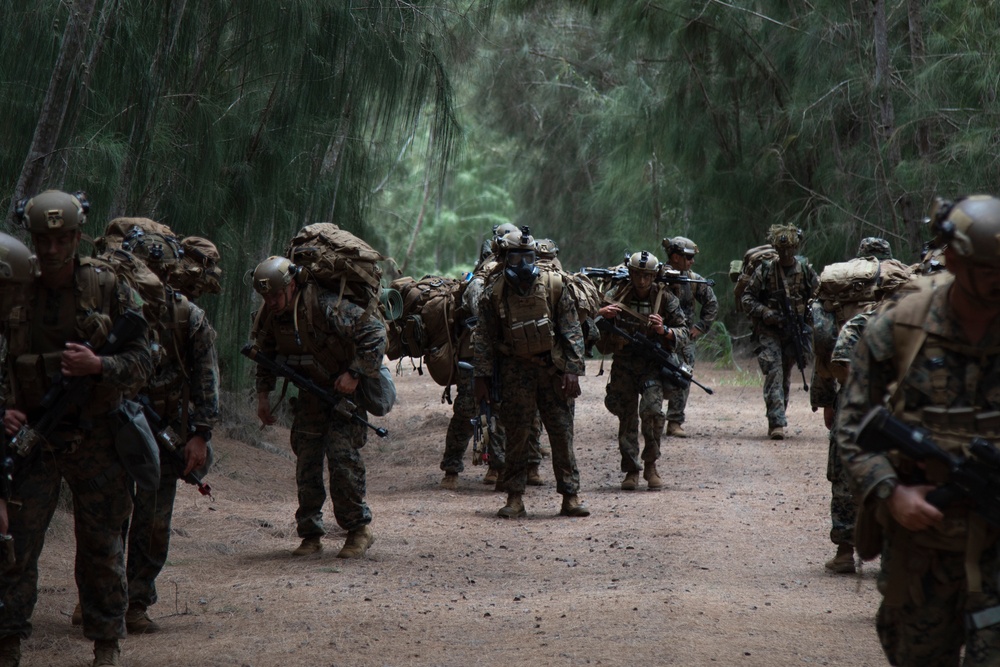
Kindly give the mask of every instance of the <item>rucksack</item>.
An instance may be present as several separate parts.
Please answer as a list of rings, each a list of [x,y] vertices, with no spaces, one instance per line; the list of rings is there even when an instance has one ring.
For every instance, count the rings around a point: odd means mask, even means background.
[[[219,268],[220,254],[214,243],[202,237],[188,236],[180,240],[180,247],[183,253],[182,259],[171,270],[167,280],[169,284],[189,298],[196,298],[204,293],[216,294],[221,293],[221,269]]]
[[[403,312],[400,318],[389,324],[387,354],[390,361],[405,356],[422,358],[436,384],[447,387],[452,383],[457,374],[457,342],[455,338],[455,316],[460,293],[464,287],[463,281],[437,276],[425,276],[419,280],[408,277],[399,278],[391,283],[390,288],[398,291],[403,299]]]
[[[116,274],[124,279],[138,294],[141,299],[141,308],[143,317],[146,321],[150,340],[154,347],[154,363],[159,361],[159,354],[162,350],[159,341],[164,327],[166,315],[166,292],[163,282],[143,261],[123,248],[114,248],[106,251],[97,257],[112,266]]]
[[[732,261],[729,275],[734,285],[733,292],[737,309],[742,310],[741,299],[750,282],[755,271],[759,265],[765,261],[775,260],[779,257],[776,250],[771,244],[765,244],[748,249],[744,254],[742,262]],[[739,269],[735,270],[738,263]]]
[[[380,313],[379,306],[382,271],[379,262],[388,259],[362,239],[332,223],[315,223],[302,228],[291,240],[284,254],[295,264],[305,269],[307,276],[324,288],[331,291],[365,309],[366,313]]]
[[[883,294],[892,292],[909,279],[911,272],[909,267],[896,260],[881,260],[871,257],[864,257],[827,265],[819,276],[819,288],[815,298],[825,312],[830,313],[835,317],[838,330],[843,326],[845,322],[882,298]]]
[[[177,236],[168,225],[143,217],[118,217],[108,223],[103,236],[95,239],[94,243],[99,254],[121,247],[123,240],[136,228],[140,229],[143,233],[159,235],[177,240]]]

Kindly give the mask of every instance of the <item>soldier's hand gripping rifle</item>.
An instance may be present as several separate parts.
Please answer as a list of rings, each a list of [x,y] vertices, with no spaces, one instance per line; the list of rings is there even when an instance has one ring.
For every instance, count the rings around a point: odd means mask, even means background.
[[[665,380],[675,387],[682,389],[687,388],[692,382],[710,395],[715,391],[694,379],[691,369],[685,365],[678,365],[673,362],[671,353],[658,342],[653,340],[641,333],[632,334],[620,328],[612,321],[599,316],[595,322],[602,335],[609,335],[613,334],[623,338],[643,356],[651,362],[658,365]]]
[[[261,352],[252,344],[248,343],[240,350],[242,354],[274,375],[284,377],[295,385],[319,398],[332,407],[337,415],[343,419],[361,424],[374,431],[378,437],[383,438],[388,435],[387,429],[375,426],[357,413],[357,406],[345,396],[339,396],[327,391],[286,363],[274,359]]]
[[[778,292],[777,296],[784,322],[785,331],[790,334],[794,345],[796,366],[800,371],[803,381],[803,390],[809,392],[805,371],[807,363],[807,356],[811,348],[811,330],[805,322],[804,317],[792,304],[785,283],[781,267],[775,262],[773,268],[777,273]]]
[[[869,412],[860,425],[856,440],[857,444],[866,451],[876,453],[896,450],[916,461],[943,464],[948,470],[948,482],[928,493],[925,499],[940,510],[959,499],[971,502],[976,512],[995,527],[1000,527],[1000,452],[987,441],[980,438],[973,439],[968,448],[971,456],[953,454],[943,449],[930,438],[927,431],[921,428],[909,425],[895,417],[884,407],[876,407]]]
[[[0,459],[5,459],[10,453],[14,454],[15,466],[40,448],[37,445],[51,436],[70,410],[83,404],[87,399],[97,378],[92,375],[69,377],[59,374],[43,398],[38,412],[42,416],[32,424],[24,424],[8,443],[8,451],[0,453]],[[107,356],[117,354],[123,346],[142,335],[146,327],[146,323],[140,313],[128,309],[115,322],[105,342],[95,353],[99,356]]]
[[[168,421],[157,413],[147,395],[139,395],[136,400],[141,406],[161,451],[165,453],[183,466],[188,464],[181,449],[186,443],[170,425]],[[184,482],[196,486],[201,495],[214,499],[210,485],[203,481],[204,475],[196,469],[181,477]]]

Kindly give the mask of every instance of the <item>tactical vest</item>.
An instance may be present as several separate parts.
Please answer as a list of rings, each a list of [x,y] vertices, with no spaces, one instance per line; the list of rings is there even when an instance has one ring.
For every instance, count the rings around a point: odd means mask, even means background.
[[[262,321],[256,331],[270,330],[274,337],[277,358],[300,371],[322,386],[332,386],[333,380],[348,368],[355,355],[354,342],[335,335],[331,331],[319,302],[318,287],[311,282],[301,283],[295,295],[291,311],[277,316],[270,312],[264,313],[266,306],[261,309]]]
[[[659,312],[663,316],[661,305],[671,288],[661,283],[653,283],[650,292],[645,299],[640,299],[633,294],[633,288],[631,283],[627,282],[608,297],[608,302],[620,304],[633,312],[622,311],[614,320],[615,324],[621,329],[632,335],[639,333],[645,336],[650,336],[650,330],[645,321],[638,319],[632,312],[646,317],[651,314]],[[627,342],[624,338],[618,335],[601,336],[597,346],[602,355],[619,353],[625,349]]]
[[[163,347],[161,366],[148,386],[148,395],[156,411],[159,415],[172,421],[180,414],[182,435],[187,435],[187,426],[188,402],[190,394],[190,337],[191,303],[186,297],[168,288],[165,314],[161,321],[160,342]],[[163,373],[164,366],[169,372]]]
[[[811,285],[806,283],[806,266],[803,260],[796,259],[799,269],[790,275],[784,274],[782,268],[776,259],[767,264],[765,283],[768,294],[766,295],[768,307],[781,311],[781,296],[782,288],[779,284],[779,272],[781,272],[781,280],[788,295],[791,306],[799,317],[805,317],[808,310],[807,306],[812,290]]]
[[[528,294],[522,297],[515,291],[507,288],[506,280],[500,275],[492,285],[491,297],[499,317],[500,331],[500,351],[511,356],[527,359],[551,353],[555,345],[555,325],[552,319],[561,293],[562,280],[557,274],[543,271],[534,282]]]
[[[45,394],[52,384],[51,379],[59,375],[61,356],[67,341],[88,342],[96,349],[103,345],[113,325],[111,310],[118,284],[117,278],[110,264],[91,258],[79,258],[75,269],[72,302],[64,301],[58,314],[40,312],[41,305],[38,300],[48,303],[43,294],[45,288],[39,283],[35,284],[27,305],[20,305],[11,310],[6,322],[8,343],[8,368],[12,381],[13,403],[29,413],[40,405]],[[98,382],[80,414],[88,417],[106,414],[118,406],[122,398],[122,390]]]

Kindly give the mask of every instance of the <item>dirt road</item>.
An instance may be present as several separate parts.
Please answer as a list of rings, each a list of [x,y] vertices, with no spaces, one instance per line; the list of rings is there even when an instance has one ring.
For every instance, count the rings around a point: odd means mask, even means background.
[[[295,492],[287,431],[273,428],[263,434],[270,452],[224,437],[217,442],[217,464],[211,478],[216,500],[202,499],[191,486],[179,490],[170,561],[159,581],[160,602],[150,610],[164,631],[125,640],[126,665],[149,667],[182,665],[256,667],[300,666],[533,665],[741,665],[767,667],[802,665],[884,665],[872,622],[878,599],[874,584],[876,564],[867,564],[861,576],[830,576],[822,566],[830,555],[825,431],[799,383],[794,384],[787,441],[767,441],[760,388],[749,373],[699,370],[698,376],[717,390],[713,397],[694,389],[688,411],[689,439],[665,439],[661,468],[664,490],[621,492],[615,421],[603,408],[605,377],[596,377],[593,363],[577,408],[576,445],[589,519],[558,517],[560,500],[548,469],[546,486],[527,490],[528,519],[505,521],[495,516],[505,497],[479,482],[484,470],[467,466],[456,492],[438,490],[440,456],[451,407],[439,403],[441,388],[410,371],[398,378],[400,405],[379,423],[391,430],[389,439],[371,439],[365,449],[376,542],[362,562],[333,558],[344,537],[329,513],[324,552],[314,557],[293,560]],[[58,512],[44,552],[34,636],[25,645],[24,666],[89,665],[91,645],[68,621],[74,602],[72,518]]]

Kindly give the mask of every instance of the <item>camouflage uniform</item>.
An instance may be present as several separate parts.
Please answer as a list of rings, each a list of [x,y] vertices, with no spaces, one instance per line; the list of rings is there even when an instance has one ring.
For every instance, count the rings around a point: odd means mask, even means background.
[[[837,442],[844,464],[858,491],[864,517],[876,517],[883,528],[879,588],[885,595],[877,615],[877,632],[891,665],[957,665],[964,642],[966,665],[996,665],[1000,659],[1000,624],[977,629],[964,624],[968,613],[1000,606],[1000,564],[995,531],[987,531],[965,503],[955,503],[945,509],[943,522],[920,532],[910,532],[895,522],[884,503],[878,500],[875,491],[882,482],[896,479],[908,485],[925,478],[937,484],[946,481],[929,466],[923,471],[907,458],[864,452],[854,443],[859,424],[872,407],[882,401],[902,373],[900,388],[888,402],[894,413],[908,423],[927,427],[938,443],[954,451],[976,434],[974,421],[958,419],[949,427],[936,426],[925,409],[939,408],[972,414],[1000,410],[1000,323],[993,321],[980,342],[972,344],[950,316],[948,287],[906,296],[892,309],[871,319],[852,357],[848,378],[842,393],[836,431]],[[912,362],[903,369],[901,346],[925,336]],[[981,592],[969,591],[968,566],[977,569],[982,581]],[[981,551],[978,561],[968,555]]]
[[[790,299],[791,308],[808,321],[811,317],[806,305],[814,295],[818,286],[818,277],[815,271],[804,259],[796,257],[794,265],[783,270],[777,260],[765,261],[756,270],[741,300],[742,307],[754,323],[754,330],[758,338],[758,345],[755,351],[764,379],[763,392],[769,429],[787,426],[785,411],[789,397],[791,373],[796,364],[796,348],[793,335],[793,323],[787,322],[777,326],[765,324],[763,318],[766,311],[771,310],[781,313],[781,304],[779,300],[778,271],[782,272],[784,285]],[[811,350],[804,350],[806,364],[810,362]]]
[[[127,601],[124,554],[120,531],[132,508],[128,490],[129,478],[119,460],[114,442],[119,422],[108,414],[120,404],[124,391],[150,375],[152,368],[148,338],[144,334],[126,343],[118,354],[102,357],[102,371],[88,396],[88,402],[77,411],[70,412],[33,462],[15,480],[15,497],[23,503],[10,509],[10,533],[14,538],[17,562],[13,570],[0,575],[0,637],[29,637],[32,628],[30,620],[38,593],[38,561],[47,528],[56,509],[61,480],[65,480],[73,495],[74,525],[77,544],[75,572],[82,607],[84,636],[98,641],[124,638]],[[10,342],[4,381],[5,407],[22,409],[31,424],[39,418],[39,404],[53,373],[59,373],[61,354],[67,341],[89,341],[98,349],[114,320],[127,310],[139,311],[138,296],[102,262],[77,259],[73,289],[48,289],[36,283],[23,318],[11,315],[4,332]]]
[[[366,314],[364,309],[320,287],[308,283],[301,286],[295,307],[279,315],[269,314],[264,306],[256,339],[258,348],[268,356],[283,358],[291,365],[302,364],[300,369],[331,390],[335,377],[348,370],[370,377],[378,377],[386,346],[385,326],[379,318]],[[291,447],[297,458],[296,473],[299,506],[296,512],[297,532],[301,538],[320,537],[325,534],[321,511],[326,499],[323,477],[324,456],[328,463],[330,496],[338,525],[351,532],[371,523],[371,512],[365,501],[366,471],[360,451],[367,439],[366,427],[353,421],[346,421],[321,399],[304,390],[293,401],[293,421],[291,433]],[[299,323],[313,322],[313,328],[326,330],[328,338],[316,346],[335,353],[337,367],[325,367],[307,341],[313,334],[300,327],[297,332],[304,339],[302,344],[295,344],[296,322],[292,312],[297,309]],[[276,387],[276,378],[258,365],[256,386],[258,394],[270,392]],[[314,302],[315,313],[308,312]]]
[[[684,283],[672,286],[672,290],[679,300],[685,322],[684,326],[689,330],[698,330],[703,334],[707,333],[718,316],[718,301],[710,285],[699,283]],[[668,401],[666,421],[683,424],[685,420],[684,412],[690,393],[690,384],[682,388],[666,387],[664,399]],[[695,341],[688,338],[687,342],[675,348],[682,362],[693,369],[695,360]],[[692,271],[687,271],[684,275],[693,280],[703,280],[702,276]],[[696,320],[696,303],[701,305],[700,318]]]
[[[579,473],[573,448],[573,422],[576,400],[565,397],[561,387],[563,372],[581,376],[585,373],[583,335],[574,301],[558,274],[543,271],[535,280],[536,295],[544,293],[555,327],[552,351],[528,357],[515,356],[510,347],[510,335],[503,323],[507,316],[512,289],[500,278],[485,291],[479,305],[480,320],[473,333],[475,377],[491,378],[495,363],[499,366],[501,403],[500,416],[505,428],[507,440],[505,482],[508,493],[520,494],[524,492],[530,459],[529,435],[532,421],[525,418],[538,412],[549,435],[557,492],[565,496],[576,495],[579,490]],[[557,303],[551,304],[554,281],[560,281],[561,292]]]
[[[621,455],[621,471],[627,473],[636,473],[643,470],[643,463],[654,463],[659,459],[661,442],[665,421],[663,410],[664,384],[660,368],[646,356],[613,334],[607,334],[624,345],[616,345],[613,339],[601,345],[615,345],[609,381],[606,387],[605,407],[619,419],[618,442]],[[684,315],[679,301],[669,289],[655,283],[646,299],[640,299],[633,294],[631,283],[625,283],[619,291],[608,295],[610,299],[644,315],[653,314],[653,308],[658,305],[656,312],[662,316],[666,329],[659,341],[667,349],[675,345],[682,348],[688,341]],[[638,332],[657,338],[624,310],[611,321],[630,333]],[[640,427],[640,419],[644,446],[640,456],[638,438]],[[669,343],[666,336],[669,331],[673,333],[676,343]]]
[[[813,338],[815,361],[810,389],[810,402],[814,411],[829,408],[836,409],[839,385],[833,365],[833,354],[840,340],[835,315],[825,311],[817,301],[812,303]],[[837,545],[853,545],[856,514],[856,505],[846,472],[840,460],[832,428],[828,435],[829,441],[826,477],[831,484],[831,498],[830,511],[831,523],[830,540]]]
[[[165,352],[147,391],[154,410],[168,421],[174,432],[184,437],[197,434],[204,438],[209,448],[213,428],[219,413],[219,371],[215,344],[216,334],[202,309],[178,293],[168,292],[168,324],[161,339]],[[161,482],[156,491],[137,490],[128,537],[127,575],[130,611],[145,610],[157,601],[155,580],[166,562],[177,483],[184,471],[183,448],[178,448],[178,457],[161,451]]]

